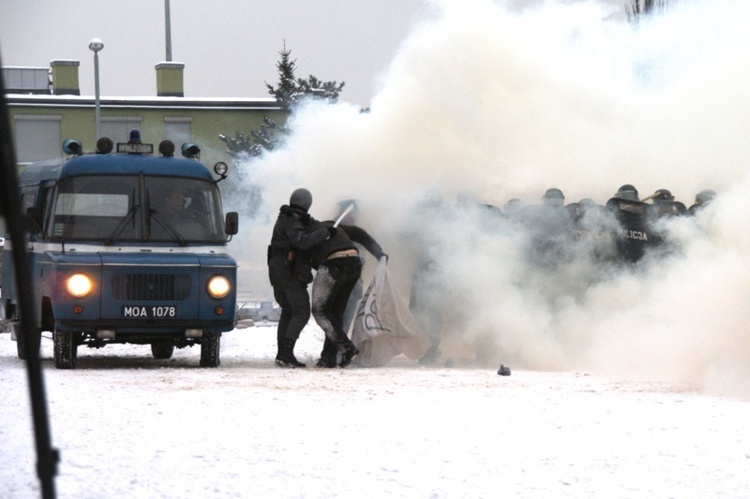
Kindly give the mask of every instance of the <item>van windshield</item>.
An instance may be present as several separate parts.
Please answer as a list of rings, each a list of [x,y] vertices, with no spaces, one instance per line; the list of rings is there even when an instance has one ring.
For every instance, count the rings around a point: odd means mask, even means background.
[[[47,236],[53,239],[97,240],[107,244],[123,241],[142,241],[189,243],[224,243],[225,237],[219,193],[215,183],[187,178],[139,176],[135,175],[105,176],[90,175],[65,178],[58,184],[52,210],[51,220],[46,229]]]

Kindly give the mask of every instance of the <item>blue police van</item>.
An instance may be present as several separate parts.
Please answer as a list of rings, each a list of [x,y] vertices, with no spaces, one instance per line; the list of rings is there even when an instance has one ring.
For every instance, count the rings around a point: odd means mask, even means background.
[[[181,157],[175,157],[175,144],[163,140],[154,154],[153,145],[134,140],[116,145],[108,138],[100,138],[93,153],[84,153],[80,141],[66,140],[62,146],[68,157],[29,164],[19,176],[22,207],[28,221],[28,253],[35,301],[34,334],[51,331],[55,366],[66,370],[76,367],[78,346],[99,347],[114,343],[148,344],[155,359],[170,359],[175,348],[200,345],[200,366],[213,367],[220,365],[220,337],[235,327],[237,262],[227,253],[227,242],[238,230],[237,212],[223,213],[218,182],[226,178],[227,164],[216,163],[213,173],[197,159],[201,150],[194,144],[183,144]],[[2,309],[20,358],[26,358],[29,343],[18,327],[18,300],[10,241],[6,240],[2,269]]]

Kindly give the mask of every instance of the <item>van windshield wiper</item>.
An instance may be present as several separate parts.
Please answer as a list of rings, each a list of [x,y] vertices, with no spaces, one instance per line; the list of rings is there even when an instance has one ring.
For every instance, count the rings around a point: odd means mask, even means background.
[[[129,222],[134,219],[135,214],[141,206],[133,204],[126,214],[122,218],[112,233],[105,241],[105,245],[112,245],[116,239],[123,231]]]
[[[149,209],[149,216],[155,220],[173,237],[178,240],[181,246],[186,246],[187,244],[186,240],[182,236],[158,211],[154,209]]]

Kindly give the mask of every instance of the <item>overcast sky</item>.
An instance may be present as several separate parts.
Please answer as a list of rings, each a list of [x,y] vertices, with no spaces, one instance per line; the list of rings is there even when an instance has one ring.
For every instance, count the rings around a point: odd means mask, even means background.
[[[297,76],[306,77],[312,74],[324,81],[346,82],[341,99],[366,107],[379,88],[379,76],[383,74],[401,44],[420,21],[430,17],[432,10],[430,0],[270,0],[236,1],[170,0],[172,61],[185,63],[184,88],[186,97],[269,97],[264,83],[277,83],[276,63],[285,42],[297,64]],[[165,12],[164,2],[155,0],[131,0],[124,2],[85,0],[37,0],[30,2],[19,0],[0,0],[0,47],[3,66],[49,67],[50,60],[64,59],[80,61],[79,74],[82,95],[94,95],[93,53],[87,48],[91,38],[99,37],[105,46],[100,55],[100,82],[102,96],[153,96],[156,91],[155,64],[166,60]],[[513,8],[535,4],[541,0],[497,0]],[[605,3],[626,4],[625,0],[598,0]]]

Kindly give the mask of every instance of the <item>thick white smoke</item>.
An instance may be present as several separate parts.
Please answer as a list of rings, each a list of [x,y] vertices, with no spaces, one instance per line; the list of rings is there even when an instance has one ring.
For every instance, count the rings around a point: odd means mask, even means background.
[[[251,183],[263,190],[263,207],[255,220],[242,220],[243,235],[232,245],[243,261],[264,270],[266,248],[277,209],[296,187],[308,187],[315,197],[311,212],[317,219],[333,219],[337,200],[357,197],[361,207],[360,222],[391,255],[390,268],[408,295],[411,275],[419,258],[431,257],[444,294],[444,354],[472,352],[493,365],[504,362],[519,368],[580,370],[688,382],[722,393],[750,395],[750,314],[744,306],[750,294],[750,163],[750,54],[750,4],[740,0],[676,1],[666,14],[632,25],[612,12],[620,7],[595,2],[547,3],[517,13],[489,0],[444,1],[434,2],[434,17],[415,28],[382,78],[382,87],[367,114],[346,103],[331,105],[312,103],[295,113],[291,126],[295,132],[285,148],[245,165]],[[701,189],[714,188],[720,195],[699,217],[676,219],[666,228],[679,251],[668,257],[646,259],[637,270],[601,269],[583,257],[552,270],[528,263],[527,236],[496,220],[484,203],[501,207],[513,197],[535,205],[548,187],[560,187],[569,203],[587,197],[602,205],[624,183],[634,184],[643,196],[665,187],[688,206]]]

